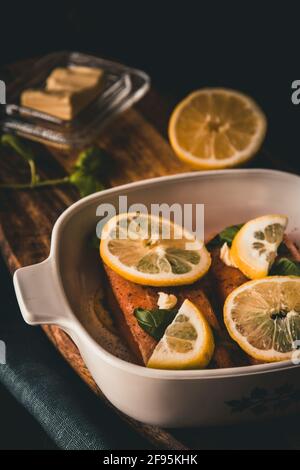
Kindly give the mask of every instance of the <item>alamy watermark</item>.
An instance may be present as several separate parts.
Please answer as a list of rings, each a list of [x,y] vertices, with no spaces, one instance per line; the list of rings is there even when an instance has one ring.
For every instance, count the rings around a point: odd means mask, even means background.
[[[2,365],[6,364],[6,343],[2,340],[0,340],[0,365]]]
[[[293,351],[291,358],[292,363],[295,365],[299,365],[300,363],[300,340],[295,340],[292,345]]]
[[[4,81],[0,80],[0,104],[6,104],[6,86]]]
[[[119,196],[117,206],[109,203],[102,203],[97,207],[96,214],[100,219],[96,227],[96,233],[98,238],[104,238],[108,236],[111,238],[126,239],[149,238],[153,239],[157,238],[167,240],[171,238],[179,239],[184,238],[192,240],[196,239],[202,241],[204,240],[204,204],[192,203],[183,204],[175,203],[171,204],[163,203],[154,203],[147,206],[141,203],[135,203],[128,206],[128,196]],[[110,231],[103,231],[103,228],[108,221],[115,216],[124,212],[131,215],[118,221],[118,230]],[[172,228],[168,222],[172,222],[176,225],[176,229],[171,233]]]

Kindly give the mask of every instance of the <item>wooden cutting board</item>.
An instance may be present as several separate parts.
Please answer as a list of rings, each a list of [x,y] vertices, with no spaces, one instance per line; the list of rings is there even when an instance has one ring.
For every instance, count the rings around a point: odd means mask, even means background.
[[[102,132],[97,141],[99,145],[110,153],[115,163],[113,172],[108,176],[109,185],[114,186],[151,177],[173,174],[191,170],[176,158],[167,141],[166,134],[167,123],[172,104],[168,105],[166,100],[152,89],[139,105],[121,115]],[[49,252],[52,227],[58,216],[71,204],[79,198],[77,190],[67,186],[41,189],[3,192],[0,199],[0,244],[2,253],[11,273],[20,267],[40,262],[48,256]],[[105,400],[86,367],[76,347],[70,338],[56,326],[43,326],[44,331],[62,355],[92,390]],[[76,154],[67,154],[37,145],[36,150],[38,157],[38,169],[41,177],[58,177],[69,171],[76,158]],[[187,445],[175,438],[173,434],[157,427],[142,424],[125,416],[117,411],[129,424],[156,446],[162,449],[187,449]],[[17,156],[1,148],[0,171],[1,180],[7,182],[28,179],[27,169]],[[31,60],[9,66],[0,74],[7,84],[31,64]],[[280,163],[270,159],[267,154],[263,152],[252,166],[267,167],[283,167]]]

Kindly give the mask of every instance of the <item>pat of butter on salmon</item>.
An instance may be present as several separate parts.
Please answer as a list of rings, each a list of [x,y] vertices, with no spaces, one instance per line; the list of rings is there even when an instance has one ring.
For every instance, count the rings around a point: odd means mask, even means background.
[[[172,309],[177,303],[177,298],[176,296],[172,294],[168,294],[164,292],[158,292],[158,299],[157,304],[160,310],[161,309]]]
[[[220,258],[226,266],[233,267],[237,267],[234,263],[230,255],[230,248],[226,242],[225,242],[221,248],[220,251]]]

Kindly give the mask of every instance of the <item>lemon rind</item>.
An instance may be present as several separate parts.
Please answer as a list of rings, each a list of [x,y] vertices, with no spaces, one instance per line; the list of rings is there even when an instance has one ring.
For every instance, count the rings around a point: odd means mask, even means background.
[[[241,333],[237,331],[235,324],[231,318],[230,312],[236,295],[241,292],[258,283],[267,282],[271,280],[277,280],[280,282],[289,282],[291,279],[299,281],[299,288],[300,286],[300,277],[296,276],[269,276],[262,279],[258,279],[250,280],[234,290],[226,299],[223,310],[223,314],[224,322],[230,336],[240,347],[240,348],[250,356],[255,359],[262,362],[277,362],[291,359],[294,350],[286,353],[281,353],[273,349],[264,351],[254,347],[247,340]]]
[[[174,353],[174,359],[169,357],[172,353],[163,359],[163,355],[158,356],[155,349],[146,366],[150,368],[163,369],[179,370],[196,369],[201,369],[206,367],[212,358],[215,346],[213,335],[211,328],[202,312],[190,301],[186,299],[181,307],[187,308],[193,311],[196,316],[198,322],[199,322],[203,337],[201,348],[198,352],[193,355],[189,353],[189,356],[185,355],[188,353]],[[165,336],[160,340],[165,342]],[[184,357],[189,357],[185,361]],[[182,360],[178,359],[182,356]],[[177,356],[178,360],[175,359]],[[179,314],[181,309],[179,309]]]
[[[240,270],[244,275],[250,279],[260,279],[266,277],[268,274],[269,269],[260,269],[252,266],[245,258],[242,253],[241,246],[241,240],[245,232],[246,232],[250,225],[254,225],[265,220],[270,224],[270,219],[274,219],[276,218],[285,220],[284,228],[286,228],[288,221],[287,215],[279,214],[268,214],[256,218],[249,221],[240,229],[234,238],[232,244],[230,251],[230,255],[233,262]]]
[[[265,115],[261,109],[252,98],[240,92],[227,88],[204,88],[190,94],[176,106],[169,121],[168,132],[170,142],[178,158],[192,166],[195,169],[211,169],[230,168],[247,162],[255,155],[261,146],[266,134],[267,128],[267,120]],[[177,139],[175,130],[178,117],[183,109],[192,101],[194,97],[202,94],[206,94],[209,92],[220,92],[224,94],[236,96],[246,102],[249,107],[249,104],[259,119],[257,119],[258,127],[255,136],[252,140],[250,145],[244,150],[236,152],[233,156],[223,159],[219,159],[212,157],[208,159],[195,156],[190,152],[181,147]]]
[[[190,284],[195,282],[206,274],[210,267],[211,263],[211,256],[202,241],[196,240],[195,241],[199,249],[200,257],[200,263],[195,266],[191,266],[191,271],[184,274],[176,274],[172,273],[168,274],[153,274],[139,273],[135,268],[127,267],[120,262],[117,256],[112,255],[109,251],[107,247],[109,239],[106,237],[102,237],[100,243],[100,256],[105,264],[122,277],[132,282],[143,285],[154,286],[176,286]],[[103,234],[107,235],[114,226],[117,220],[120,220],[136,213],[124,213],[112,217],[103,228]],[[183,230],[183,234],[188,234],[188,230]],[[156,216],[150,216],[154,218],[160,218]],[[176,224],[172,223],[172,225],[176,227]]]

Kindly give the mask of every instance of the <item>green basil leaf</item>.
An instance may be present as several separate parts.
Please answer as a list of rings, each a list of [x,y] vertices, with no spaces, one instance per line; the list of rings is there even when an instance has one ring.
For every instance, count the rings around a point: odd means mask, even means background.
[[[283,257],[275,261],[271,269],[270,274],[271,275],[294,276],[300,276],[300,262],[293,261],[287,258]]]
[[[92,174],[86,174],[79,169],[76,170],[70,175],[69,180],[72,184],[76,186],[79,191],[81,197],[83,197],[93,193],[104,189],[104,185],[102,183],[97,177]]]
[[[223,230],[216,236],[207,244],[208,249],[211,249],[215,247],[220,247],[225,243],[227,243],[230,247],[235,236],[244,224],[236,224],[238,225],[233,225],[228,227]]]
[[[78,170],[83,174],[87,176],[93,175],[94,177],[105,176],[112,164],[112,160],[110,156],[102,149],[96,146],[93,146],[86,149],[82,150],[79,154],[75,164],[75,171]]]
[[[141,328],[158,341],[161,339],[167,327],[174,319],[177,313],[177,309],[155,309],[151,310],[145,309],[139,307],[134,309],[134,314]]]
[[[95,192],[103,190],[105,188],[103,181],[112,163],[111,157],[103,150],[96,146],[92,146],[80,152],[75,164],[74,169],[70,176],[70,182],[76,186],[80,193],[81,197],[86,196]]]
[[[284,242],[282,241],[279,246],[277,250],[277,255],[283,258],[288,258],[291,254],[288,248]]]

